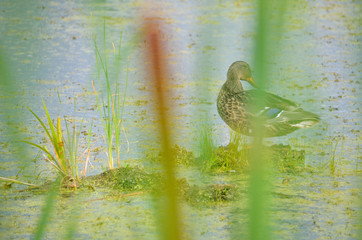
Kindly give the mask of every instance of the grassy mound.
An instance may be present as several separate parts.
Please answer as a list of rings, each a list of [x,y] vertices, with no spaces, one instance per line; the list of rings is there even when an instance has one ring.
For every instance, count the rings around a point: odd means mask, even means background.
[[[88,177],[83,181],[82,185],[90,185],[94,187],[108,187],[119,190],[126,191],[132,191],[149,190],[153,188],[157,185],[162,181],[160,174],[152,173],[147,173],[143,168],[139,166],[133,167],[122,167],[109,170],[97,175]]]

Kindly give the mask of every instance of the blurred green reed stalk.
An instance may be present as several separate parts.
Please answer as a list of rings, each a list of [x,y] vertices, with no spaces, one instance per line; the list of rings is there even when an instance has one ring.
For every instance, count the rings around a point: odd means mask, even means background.
[[[169,118],[170,111],[166,111],[170,106],[169,100],[171,96],[168,92],[167,89],[169,73],[165,59],[166,55],[165,44],[161,39],[162,33],[162,25],[158,23],[155,18],[147,18],[145,21],[145,37],[148,44],[147,55],[147,59],[150,64],[148,69],[154,86],[154,95],[156,102],[160,135],[161,136],[163,157],[162,158],[162,164],[166,181],[165,182],[165,201],[159,200],[160,205],[162,208],[158,212],[161,221],[159,225],[162,239],[169,240],[178,240],[182,238],[181,233],[181,225],[179,205],[177,199],[178,194],[175,173],[175,158],[171,149],[171,142]]]
[[[103,90],[100,97],[92,80],[92,85],[95,95],[100,116],[101,116],[107,148],[106,153],[108,160],[109,169],[113,169],[114,165],[113,148],[117,149],[116,150],[117,166],[120,167],[121,139],[121,133],[123,132],[129,148],[129,145],[123,124],[123,115],[128,82],[128,69],[129,59],[127,65],[127,70],[125,88],[123,95],[123,102],[122,100],[120,90],[121,85],[120,84],[118,78],[121,67],[121,59],[122,61],[121,53],[122,33],[121,33],[118,46],[118,54],[113,41],[112,43],[114,55],[114,68],[110,69],[116,71],[115,78],[112,82],[112,78],[108,62],[108,58],[106,48],[106,30],[105,19],[104,21],[104,29],[103,34],[104,48],[103,50],[104,56],[100,53],[95,37],[94,41],[96,59],[98,78],[100,86],[103,86],[102,80],[105,80],[106,92],[105,97],[103,94]],[[100,76],[103,71],[104,77]],[[115,137],[115,144],[113,144],[113,140]],[[114,82],[115,86],[112,85],[114,80]]]
[[[253,140],[253,145],[251,153],[251,159],[250,163],[251,169],[249,181],[248,194],[249,233],[249,238],[253,240],[266,240],[272,238],[271,234],[269,214],[270,205],[269,186],[269,176],[267,172],[268,157],[262,143],[263,133],[261,122],[255,122],[253,128],[255,128],[255,134]],[[254,51],[254,64],[258,84],[263,91],[266,80],[269,75],[270,71],[267,64],[273,57],[272,49],[278,49],[280,39],[282,34],[283,18],[285,12],[286,0],[276,1],[258,0],[256,36]],[[236,232],[243,227],[237,220],[233,227],[233,239],[241,239]],[[258,100],[255,104],[255,106],[263,103],[264,97],[260,90]]]
[[[51,118],[45,103],[43,100],[43,104],[47,120],[48,126],[42,121],[38,115],[34,113],[31,109],[27,107],[29,111],[33,114],[41,125],[49,141],[49,143],[52,147],[54,151],[49,151],[47,147],[28,141],[23,141],[34,146],[38,148],[43,151],[46,155],[46,159],[63,177],[70,176],[75,179],[79,180],[78,169],[78,163],[85,153],[87,153],[86,158],[85,165],[83,173],[85,175],[87,167],[89,156],[92,126],[90,126],[88,134],[87,144],[88,148],[81,156],[78,156],[78,148],[80,135],[83,124],[83,117],[80,124],[77,129],[74,118],[72,121],[73,123],[71,126],[68,121],[64,116],[64,120],[66,128],[66,137],[64,137],[62,128],[61,124],[61,120],[59,116],[57,118],[56,124],[54,124]],[[74,101],[74,112],[76,107],[76,101]]]
[[[17,156],[13,159],[18,159],[23,169],[29,164],[28,160],[28,153],[27,148],[20,144],[17,140],[24,139],[22,132],[18,131],[15,127],[20,123],[19,120],[24,119],[22,116],[23,111],[19,111],[14,107],[18,104],[21,97],[12,95],[17,92],[17,83],[11,74],[11,66],[7,59],[6,54],[0,49],[0,91],[3,106],[6,107],[0,116],[0,120],[7,124],[7,127],[3,128],[5,132],[1,133],[8,141],[12,143],[12,147],[14,147],[14,154]],[[53,206],[57,191],[60,181],[56,181],[49,192],[44,206],[41,213],[35,233],[34,239],[37,240],[42,239],[45,232],[45,227],[49,221],[51,210]],[[19,17],[27,8],[19,8],[16,13]],[[10,116],[12,116],[11,121],[8,121]],[[0,43],[2,39],[0,35]]]
[[[256,122],[254,126],[257,131],[254,137],[251,164],[251,173],[249,185],[249,204],[250,234],[250,239],[271,239],[269,212],[270,208],[268,176],[266,170],[268,157],[262,144],[263,132],[261,122]],[[272,1],[258,0],[257,31],[257,35],[255,45],[254,60],[259,86],[263,91],[266,80],[269,75],[270,71],[267,64],[273,57],[272,49],[278,49],[280,45],[279,41],[281,39],[283,24],[283,17],[285,13],[286,4],[286,0]],[[261,93],[255,106],[264,103],[264,95]],[[275,22],[270,20],[275,18]]]

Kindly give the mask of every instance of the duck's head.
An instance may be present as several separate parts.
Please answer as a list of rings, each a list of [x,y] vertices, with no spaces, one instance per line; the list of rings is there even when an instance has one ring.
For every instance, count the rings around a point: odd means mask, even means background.
[[[238,82],[240,80],[246,81],[252,85],[252,86],[257,87],[257,85],[254,81],[251,72],[251,68],[250,70],[249,64],[243,61],[237,61],[233,63],[232,63],[228,70],[227,75],[227,80],[230,81],[236,81]]]

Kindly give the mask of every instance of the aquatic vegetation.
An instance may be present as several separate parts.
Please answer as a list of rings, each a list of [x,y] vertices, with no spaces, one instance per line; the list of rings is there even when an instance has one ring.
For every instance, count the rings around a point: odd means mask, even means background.
[[[248,148],[249,148],[246,137],[231,130],[230,135],[230,143],[225,147],[221,146],[216,148],[212,151],[213,154],[206,166],[205,170],[223,172],[247,169],[249,162]]]
[[[105,142],[107,146],[106,153],[108,160],[108,168],[113,170],[114,164],[113,147],[116,151],[117,166],[120,167],[121,141],[121,134],[123,133],[129,149],[129,145],[123,123],[123,117],[125,100],[127,91],[128,79],[128,65],[127,63],[125,84],[123,96],[121,95],[120,88],[121,86],[118,78],[121,67],[121,62],[122,58],[121,53],[121,47],[122,33],[120,36],[117,53],[114,43],[112,42],[115,63],[114,68],[110,68],[108,64],[108,57],[106,53],[106,28],[104,22],[104,33],[103,37],[104,43],[104,55],[103,57],[99,49],[95,38],[93,39],[94,43],[97,67],[98,78],[100,87],[105,86],[105,95],[101,89],[100,91],[100,95],[96,89],[94,82],[92,80],[92,85],[96,99],[99,112],[103,125]],[[109,70],[114,70],[113,75]]]
[[[145,168],[135,165],[137,166],[127,166],[109,170],[97,175],[87,177],[82,183],[81,187],[94,189],[97,188],[110,188],[117,191],[119,197],[119,191],[125,193],[120,196],[131,196],[132,193],[142,193],[149,192],[155,194],[164,193],[166,182],[166,180],[161,173],[153,173],[155,172],[148,173]],[[194,185],[190,186],[186,178],[179,178],[176,180],[177,196],[193,204],[209,204],[235,200],[237,195],[237,185],[233,184],[213,184],[202,186]]]
[[[178,165],[182,165],[186,167],[187,167],[191,166],[195,164],[195,157],[193,152],[189,151],[184,147],[179,146],[178,144],[174,144],[172,148],[171,147],[171,151],[175,158],[175,163]],[[147,159],[151,161],[152,162],[160,162],[164,156],[164,152],[157,152],[157,150],[151,150],[146,153],[147,157]]]
[[[189,151],[184,147],[178,146],[180,145],[175,144],[172,149],[172,152],[175,157],[175,160],[176,164],[183,165],[187,167],[193,164],[195,158],[193,153]]]
[[[127,191],[131,192],[133,191],[150,190],[155,188],[160,185],[161,179],[160,174],[152,173],[147,173],[143,167],[139,166],[126,166],[108,170],[98,175],[87,177],[83,183],[83,186],[90,185],[94,187],[107,187],[123,191]]]
[[[197,166],[201,169],[210,169],[209,165],[212,165],[212,161],[209,159],[212,159],[213,155],[214,148],[215,148],[212,136],[212,133],[210,129],[206,125],[202,125],[198,133],[198,136],[197,149],[199,152],[199,156],[196,161]]]
[[[16,173],[19,165],[26,161],[33,166],[25,149],[16,148],[16,157],[9,157],[13,138],[24,139],[21,134],[31,132],[21,125],[22,118],[20,109],[26,100],[33,111],[37,108],[32,96],[47,95],[53,103],[53,89],[67,89],[67,97],[74,98],[73,94],[89,97],[85,86],[90,85],[89,75],[93,76],[89,58],[88,12],[91,8],[101,26],[105,18],[112,29],[103,48],[98,40],[96,56],[100,81],[95,77],[92,86],[98,102],[94,108],[95,100],[82,102],[81,108],[95,110],[98,118],[94,119],[97,137],[96,148],[104,150],[107,154],[95,152],[95,171],[102,171],[99,160],[112,169],[103,174],[86,178],[87,165],[92,154],[89,143],[83,147],[82,132],[78,149],[89,148],[82,155],[86,160],[85,168],[77,172],[85,177],[76,193],[57,186],[78,186],[73,177],[67,176],[53,187],[61,192],[57,197],[50,190],[48,196],[40,196],[34,191],[18,192],[15,188],[2,189],[0,238],[125,239],[140,239],[157,238],[157,227],[162,234],[174,231],[167,223],[176,223],[186,239],[308,239],[359,238],[361,215],[359,175],[361,171],[358,88],[360,83],[358,68],[360,64],[358,53],[360,42],[358,1],[313,1],[297,0],[290,4],[285,1],[233,1],[183,1],[167,1],[160,3],[168,16],[157,15],[157,23],[166,21],[165,32],[157,27],[161,39],[171,45],[171,51],[166,52],[163,64],[170,65],[171,85],[160,89],[165,92],[171,89],[178,93],[169,102],[178,102],[171,112],[177,112],[176,120],[165,111],[171,125],[169,134],[157,135],[155,119],[160,113],[153,114],[146,108],[157,104],[156,98],[150,98],[150,88],[143,83],[142,65],[153,65],[150,59],[139,58],[130,63],[132,85],[127,92],[127,80],[116,73],[121,69],[123,76],[127,55],[112,38],[118,39],[118,29],[122,28],[132,34],[139,29],[139,20],[134,20],[141,3],[129,1],[120,4],[115,1],[99,2],[49,3],[45,1],[33,3],[10,1],[2,5],[2,40],[0,68],[1,88],[0,138],[1,174],[10,178]],[[229,63],[241,58],[253,63],[255,81],[281,97],[302,102],[305,108],[322,116],[324,123],[311,130],[299,131],[281,139],[285,145],[265,146],[258,131],[254,143],[241,138],[233,140],[225,147],[226,125],[219,121],[214,101]],[[160,208],[151,200],[170,199],[175,188],[181,212],[173,216],[168,205],[160,203]],[[159,143],[160,136],[169,141],[167,151],[158,150],[152,157],[160,164],[145,160],[142,155]],[[130,154],[131,163],[144,164],[144,167],[131,167],[124,158],[126,137],[124,126],[128,130],[135,148]],[[48,162],[40,161],[30,174],[23,171],[15,176],[25,182],[32,179],[32,173],[40,174]],[[66,132],[72,133],[72,124],[61,117],[60,128],[65,142],[69,142]],[[149,41],[126,40],[135,44],[138,57],[147,49]],[[168,160],[175,164],[175,181],[166,181],[164,175],[174,176],[167,171]],[[124,108],[125,92],[130,98],[129,115]],[[192,135],[199,129],[200,123],[207,125],[199,136]],[[302,146],[293,143],[291,138],[303,140]],[[275,112],[270,109],[261,113],[268,117]],[[8,122],[13,122],[18,133],[14,134]],[[346,140],[330,137],[345,133]],[[52,143],[46,149],[56,157]],[[94,189],[85,184],[94,177]],[[108,76],[111,93],[107,93],[106,71]],[[58,124],[54,114],[52,121],[56,132]],[[66,237],[60,232],[69,225]],[[118,56],[124,57],[116,70]],[[146,73],[147,82],[155,68]],[[165,224],[156,218],[168,217]],[[52,136],[47,121],[40,116]],[[78,209],[80,213],[67,211],[71,208]],[[159,190],[169,193],[160,197]],[[66,30],[65,34],[58,32],[64,26]],[[14,78],[7,77],[6,71],[13,74]],[[179,145],[173,145],[172,136]]]
[[[188,191],[185,192],[185,199],[190,203],[194,205],[205,206],[210,206],[210,204],[219,203],[236,200],[238,196],[238,186],[235,184],[214,184],[208,185],[202,187],[195,185],[189,187]]]
[[[176,164],[187,167],[192,166],[197,166],[203,173],[223,173],[232,172],[249,171],[252,147],[248,144],[245,136],[235,132],[231,132],[231,142],[226,146],[213,147],[209,152],[208,158],[201,154],[200,152],[198,157],[194,152],[190,151],[184,147],[174,144],[171,150],[175,158]],[[270,166],[273,171],[281,173],[288,173],[297,174],[306,170],[305,163],[305,150],[294,150],[292,145],[275,144],[270,146],[265,146],[265,150],[268,157],[266,163]],[[152,150],[148,155],[147,159],[154,162],[160,162],[163,156],[162,152],[157,153]]]
[[[230,143],[226,146],[221,146],[217,147],[214,145],[212,133],[210,129],[205,127],[200,129],[199,136],[199,140],[198,145],[199,155],[195,160],[198,167],[204,172],[225,172],[239,170],[245,168],[248,164],[247,159],[245,154],[245,150],[247,146],[246,142],[246,138],[239,134],[233,131],[230,131]]]
[[[79,151],[78,147],[79,143],[79,139],[83,122],[83,118],[80,123],[80,124],[77,128],[74,120],[72,125],[69,124],[67,119],[64,118],[66,129],[65,136],[62,127],[61,120],[59,116],[57,117],[56,124],[54,124],[49,114],[48,110],[44,101],[43,102],[44,110],[46,115],[47,121],[48,126],[42,121],[40,117],[29,108],[28,109],[35,117],[41,125],[48,139],[48,144],[52,147],[52,151],[48,149],[47,146],[43,146],[39,144],[27,141],[23,141],[34,146],[42,150],[45,154],[45,159],[64,177],[69,176],[75,180],[79,180],[78,164],[83,155],[79,156]],[[88,138],[88,147],[84,153],[87,152],[85,168],[84,169],[84,175],[85,173],[87,164],[89,159],[90,143],[92,133],[90,127]]]
[[[222,146],[218,147],[213,150],[211,158],[207,161],[204,161],[203,171],[210,172],[220,172],[249,171],[252,151],[252,147],[246,144],[241,147],[237,147],[230,143],[227,147]],[[294,150],[290,145],[281,145],[264,146],[266,153],[268,157],[265,163],[271,166],[274,171],[282,173],[286,172],[290,173],[297,174],[301,172],[305,169],[305,155],[304,150]]]
[[[280,172],[283,173],[290,173],[297,174],[304,171],[305,169],[305,151],[303,150],[294,150],[290,145],[276,144],[267,149],[269,158],[272,162],[271,164]]]

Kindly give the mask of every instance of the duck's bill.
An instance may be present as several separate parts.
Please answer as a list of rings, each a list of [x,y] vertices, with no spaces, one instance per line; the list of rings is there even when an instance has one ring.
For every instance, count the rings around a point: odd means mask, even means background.
[[[253,86],[257,88],[258,86],[255,82],[253,78],[254,77],[251,77],[246,80]]]

